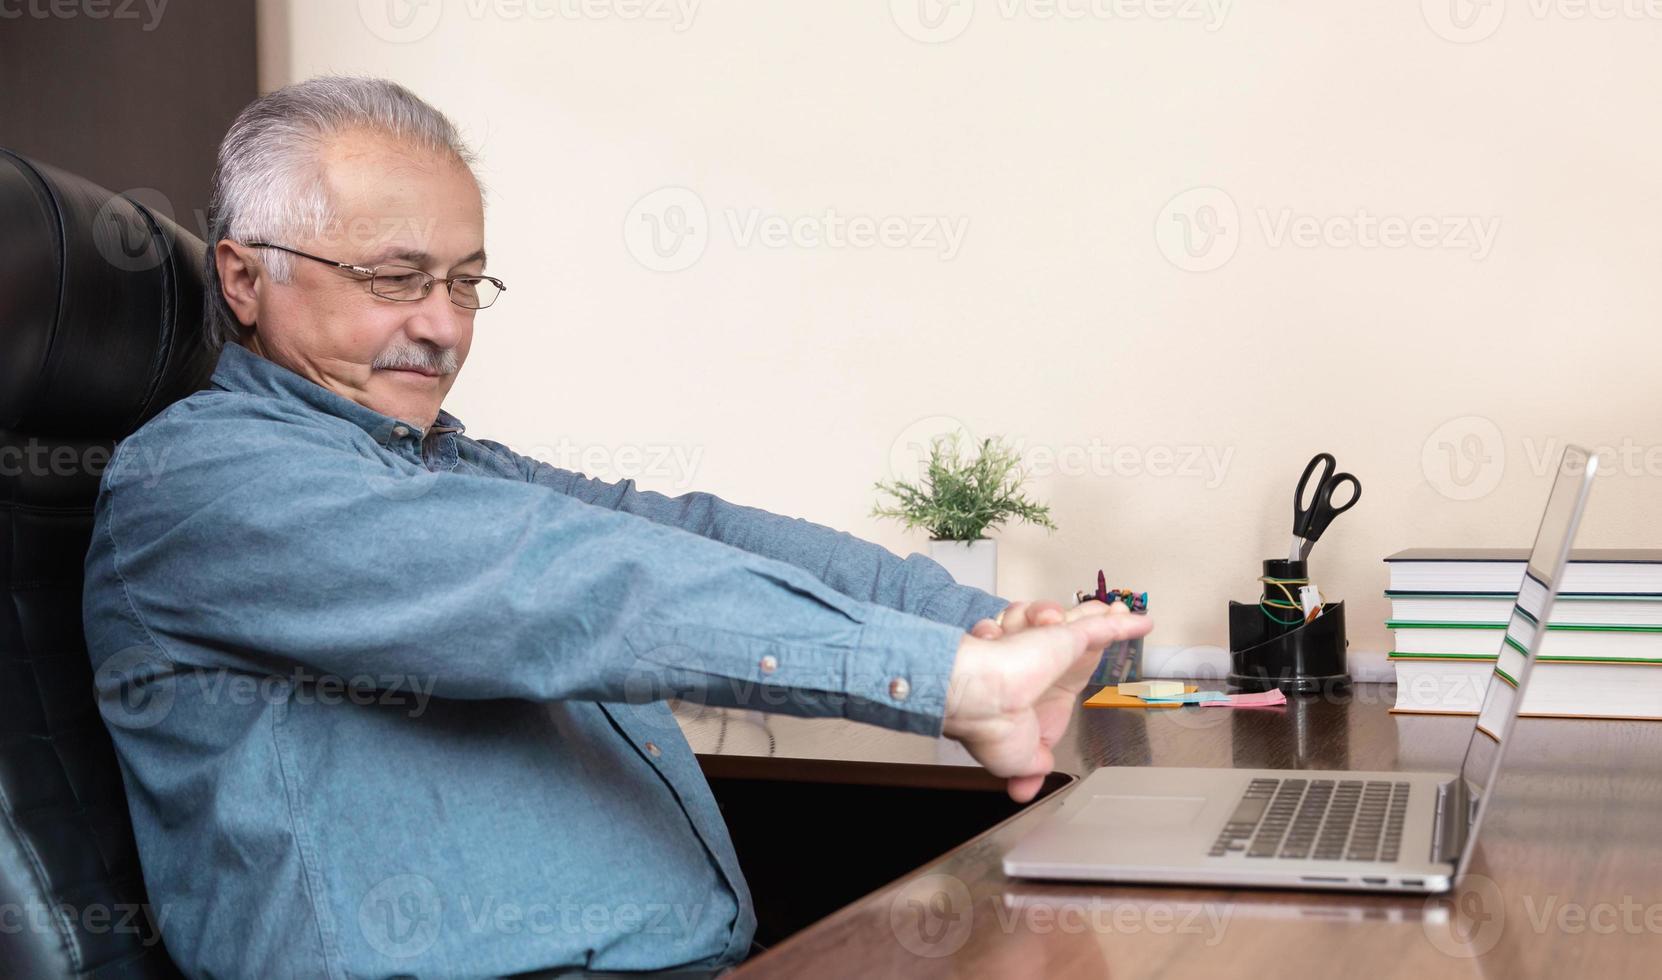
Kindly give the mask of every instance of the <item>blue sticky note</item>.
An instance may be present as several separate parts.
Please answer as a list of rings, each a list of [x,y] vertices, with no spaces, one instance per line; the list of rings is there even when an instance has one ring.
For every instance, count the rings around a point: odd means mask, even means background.
[[[1217,691],[1198,691],[1167,697],[1148,697],[1141,699],[1148,703],[1162,703],[1191,704],[1218,701],[1226,701],[1230,698],[1226,693]]]

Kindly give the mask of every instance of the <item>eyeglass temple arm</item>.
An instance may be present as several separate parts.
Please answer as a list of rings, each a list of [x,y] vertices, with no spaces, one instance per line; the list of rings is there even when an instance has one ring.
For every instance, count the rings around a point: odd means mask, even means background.
[[[375,273],[373,269],[329,259],[286,246],[262,241],[242,243],[249,247],[271,248],[282,251],[342,269],[373,277]]]
[[[244,244],[249,247],[273,248],[349,271],[372,277],[376,276],[378,267],[370,268],[332,260],[286,246],[265,242],[249,242]],[[423,272],[429,279],[428,289],[438,282],[444,282],[448,292],[455,279],[482,279],[491,281],[499,291],[505,292],[508,288],[499,279],[484,274],[447,277],[435,277]],[[423,271],[412,269],[417,272]]]

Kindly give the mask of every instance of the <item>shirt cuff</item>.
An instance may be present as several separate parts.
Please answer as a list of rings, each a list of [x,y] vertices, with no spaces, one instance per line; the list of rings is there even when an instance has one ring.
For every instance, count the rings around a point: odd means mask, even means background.
[[[880,606],[872,606],[855,650],[848,655],[844,681],[844,716],[852,720],[901,731],[939,737],[943,726],[949,681],[964,632],[956,627]]]
[[[977,588],[953,583],[939,590],[926,605],[922,615],[937,622],[957,624],[966,632],[982,619],[995,619],[1011,601],[989,593]]]

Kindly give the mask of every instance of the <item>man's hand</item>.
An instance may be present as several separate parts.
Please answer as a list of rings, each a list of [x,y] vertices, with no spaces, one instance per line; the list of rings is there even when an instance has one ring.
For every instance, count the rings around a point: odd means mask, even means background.
[[[1153,625],[1146,615],[1133,615],[1120,603],[1109,606],[1093,601],[1076,606],[1072,617],[1053,602],[1033,603],[1040,609],[1030,616],[1025,610],[1006,612],[1002,638],[986,639],[970,634],[962,639],[949,684],[943,734],[962,742],[974,758],[995,775],[1007,777],[1009,795],[1019,803],[1032,799],[1055,764],[1052,748],[1062,737],[1082,691],[1107,644],[1146,635]]]
[[[1011,602],[1000,615],[1000,621],[984,618],[971,627],[971,634],[982,639],[995,640],[1033,626],[1069,622],[1088,616],[1106,614],[1110,606],[1092,598],[1065,611],[1060,603],[1050,600]]]

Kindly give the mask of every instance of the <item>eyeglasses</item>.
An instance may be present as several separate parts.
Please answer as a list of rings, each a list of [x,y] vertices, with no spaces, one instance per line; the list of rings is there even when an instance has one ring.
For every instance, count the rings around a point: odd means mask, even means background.
[[[330,265],[367,278],[373,295],[397,302],[413,302],[426,299],[435,283],[445,284],[451,303],[471,311],[490,307],[507,287],[499,280],[491,276],[473,275],[438,278],[416,268],[398,265],[382,265],[366,267],[335,261],[285,246],[266,242],[245,242],[246,247],[271,248]]]

